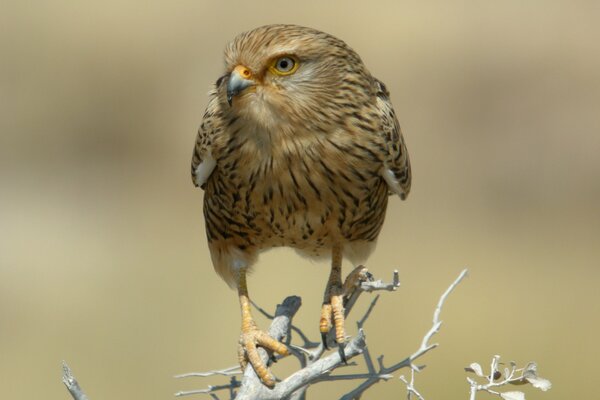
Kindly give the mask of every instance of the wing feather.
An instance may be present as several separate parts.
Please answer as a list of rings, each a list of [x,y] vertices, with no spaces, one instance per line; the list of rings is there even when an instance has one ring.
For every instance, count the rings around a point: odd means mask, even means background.
[[[387,145],[388,152],[384,160],[384,168],[382,172],[382,176],[386,181],[391,191],[399,195],[403,200],[408,196],[411,186],[411,167],[408,152],[400,127],[397,117],[390,101],[389,94],[384,84],[376,79],[377,89],[377,100],[378,110],[380,114],[382,129],[382,134]]]
[[[206,110],[201,124],[198,131],[193,151],[191,166],[192,181],[196,187],[204,188],[205,184],[217,165],[216,161],[211,151],[211,148],[216,131],[221,124],[220,112],[218,110],[218,97],[216,88],[209,93],[209,103]]]

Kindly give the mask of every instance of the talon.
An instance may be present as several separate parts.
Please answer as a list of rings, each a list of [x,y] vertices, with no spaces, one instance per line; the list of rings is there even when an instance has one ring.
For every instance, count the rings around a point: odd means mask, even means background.
[[[270,364],[277,363],[278,360],[277,359],[274,353],[269,357]]]
[[[332,308],[331,304],[327,303],[323,303],[321,310],[320,325],[320,329],[322,342],[325,349],[329,351],[329,347],[327,341],[327,336],[331,326],[332,322]]]
[[[345,343],[339,343],[338,346],[338,351],[340,355],[341,361],[346,365],[348,365],[347,359],[345,355]]]
[[[327,342],[327,332],[321,332],[321,337],[323,345],[325,349],[325,350],[329,350],[329,348]]]

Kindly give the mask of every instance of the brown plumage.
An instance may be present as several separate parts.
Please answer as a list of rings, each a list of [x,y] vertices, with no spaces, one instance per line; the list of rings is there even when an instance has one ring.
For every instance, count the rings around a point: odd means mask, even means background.
[[[287,348],[257,329],[251,317],[245,274],[254,264],[260,252],[276,246],[288,246],[309,257],[332,257],[332,272],[326,288],[320,328],[323,335],[334,322],[338,343],[344,342],[341,272],[342,256],[354,263],[361,263],[372,250],[383,223],[389,193],[395,193],[404,199],[410,190],[411,174],[407,150],[386,87],[370,74],[357,54],[341,40],[317,30],[293,25],[269,25],[238,35],[225,49],[225,72],[209,95],[209,101],[195,144],[192,163],[193,182],[204,189],[204,211],[209,248],[215,270],[229,285],[237,287],[242,309],[242,336],[240,340],[240,362],[250,361],[265,384],[273,386],[273,378],[256,353],[256,343],[282,354],[287,354]]]

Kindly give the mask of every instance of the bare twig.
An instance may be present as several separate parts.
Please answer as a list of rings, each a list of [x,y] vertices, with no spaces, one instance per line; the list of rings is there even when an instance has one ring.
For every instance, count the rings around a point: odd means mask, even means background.
[[[345,283],[347,293],[346,294],[346,300],[344,304],[345,308],[346,316],[350,313],[359,296],[364,292],[383,291],[396,291],[400,286],[399,275],[398,270],[394,270],[392,280],[390,283],[386,283],[381,280],[374,281],[371,275],[364,266],[360,266],[353,270],[349,275]],[[352,281],[356,281],[354,285],[350,285]]]
[[[180,391],[174,394],[176,397],[180,397],[197,394],[208,394],[215,399],[219,397],[214,393],[223,390],[229,390],[232,394],[232,390],[240,387],[241,383],[235,376],[232,376],[229,384],[217,385],[210,385],[205,389],[199,389],[187,391]],[[187,375],[190,376],[202,376],[200,375]],[[238,370],[238,374],[240,373]]]
[[[287,378],[276,385],[274,389],[269,389],[259,382],[258,385],[248,386],[249,390],[241,391],[245,389],[244,384],[235,400],[255,399],[268,400],[276,400],[286,398],[299,389],[317,381],[327,380],[324,376],[343,363],[339,353],[334,351],[332,354],[291,375]],[[344,352],[346,359],[350,359],[361,353],[366,345],[364,332],[361,330],[356,336],[347,343]]]
[[[70,393],[74,400],[90,400],[85,393],[84,393],[75,377],[73,375],[71,370],[64,360],[62,363],[63,373],[62,380],[65,385]]]
[[[218,375],[227,376],[240,375],[241,371],[239,365],[234,366],[230,367],[220,370],[213,370],[205,372],[194,372],[176,375],[175,378],[199,377],[205,377]]]
[[[470,387],[470,400],[475,400],[477,392],[483,391],[506,400],[525,400],[525,393],[518,391],[499,392],[497,389],[503,386],[510,385],[520,385],[529,384],[543,391],[548,391],[551,387],[551,381],[537,376],[537,364],[533,362],[528,363],[526,367],[522,368],[517,368],[516,362],[510,361],[510,367],[505,367],[503,373],[500,370],[500,355],[495,355],[492,359],[489,374],[485,374],[480,364],[476,363],[472,363],[465,370],[476,374],[479,378],[483,378],[486,382],[481,384],[474,379],[467,377]]]
[[[378,357],[379,371],[371,376],[356,388],[341,398],[345,400],[357,399],[368,389],[383,378],[400,369],[408,367],[416,371],[420,371],[423,367],[415,365],[414,361],[421,357],[429,351],[438,346],[438,343],[428,344],[433,335],[439,332],[442,322],[440,319],[441,310],[447,297],[466,276],[468,271],[465,269],[460,274],[442,295],[439,300],[433,315],[433,321],[431,329],[425,335],[418,350],[408,357],[400,362],[389,367],[383,366],[383,356]],[[372,364],[372,360],[367,361]]]
[[[425,400],[423,396],[417,391],[414,385],[415,370],[413,368],[411,371],[411,379],[409,383],[403,375],[402,374],[399,378],[400,380],[406,384],[407,394],[407,400],[412,400],[413,396],[414,396],[419,400]]]
[[[382,280],[361,282],[360,286],[362,291],[371,292],[377,290],[395,291],[400,287],[399,275],[398,270],[393,270],[393,278],[392,282],[388,283],[383,282]]]

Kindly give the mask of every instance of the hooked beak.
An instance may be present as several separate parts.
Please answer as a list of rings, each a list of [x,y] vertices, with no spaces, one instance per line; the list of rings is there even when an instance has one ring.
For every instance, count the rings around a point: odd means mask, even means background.
[[[227,87],[227,101],[230,107],[232,105],[233,97],[238,95],[245,89],[250,86],[254,85],[256,83],[251,79],[252,75],[249,69],[241,65],[237,65],[231,73],[228,80]]]

